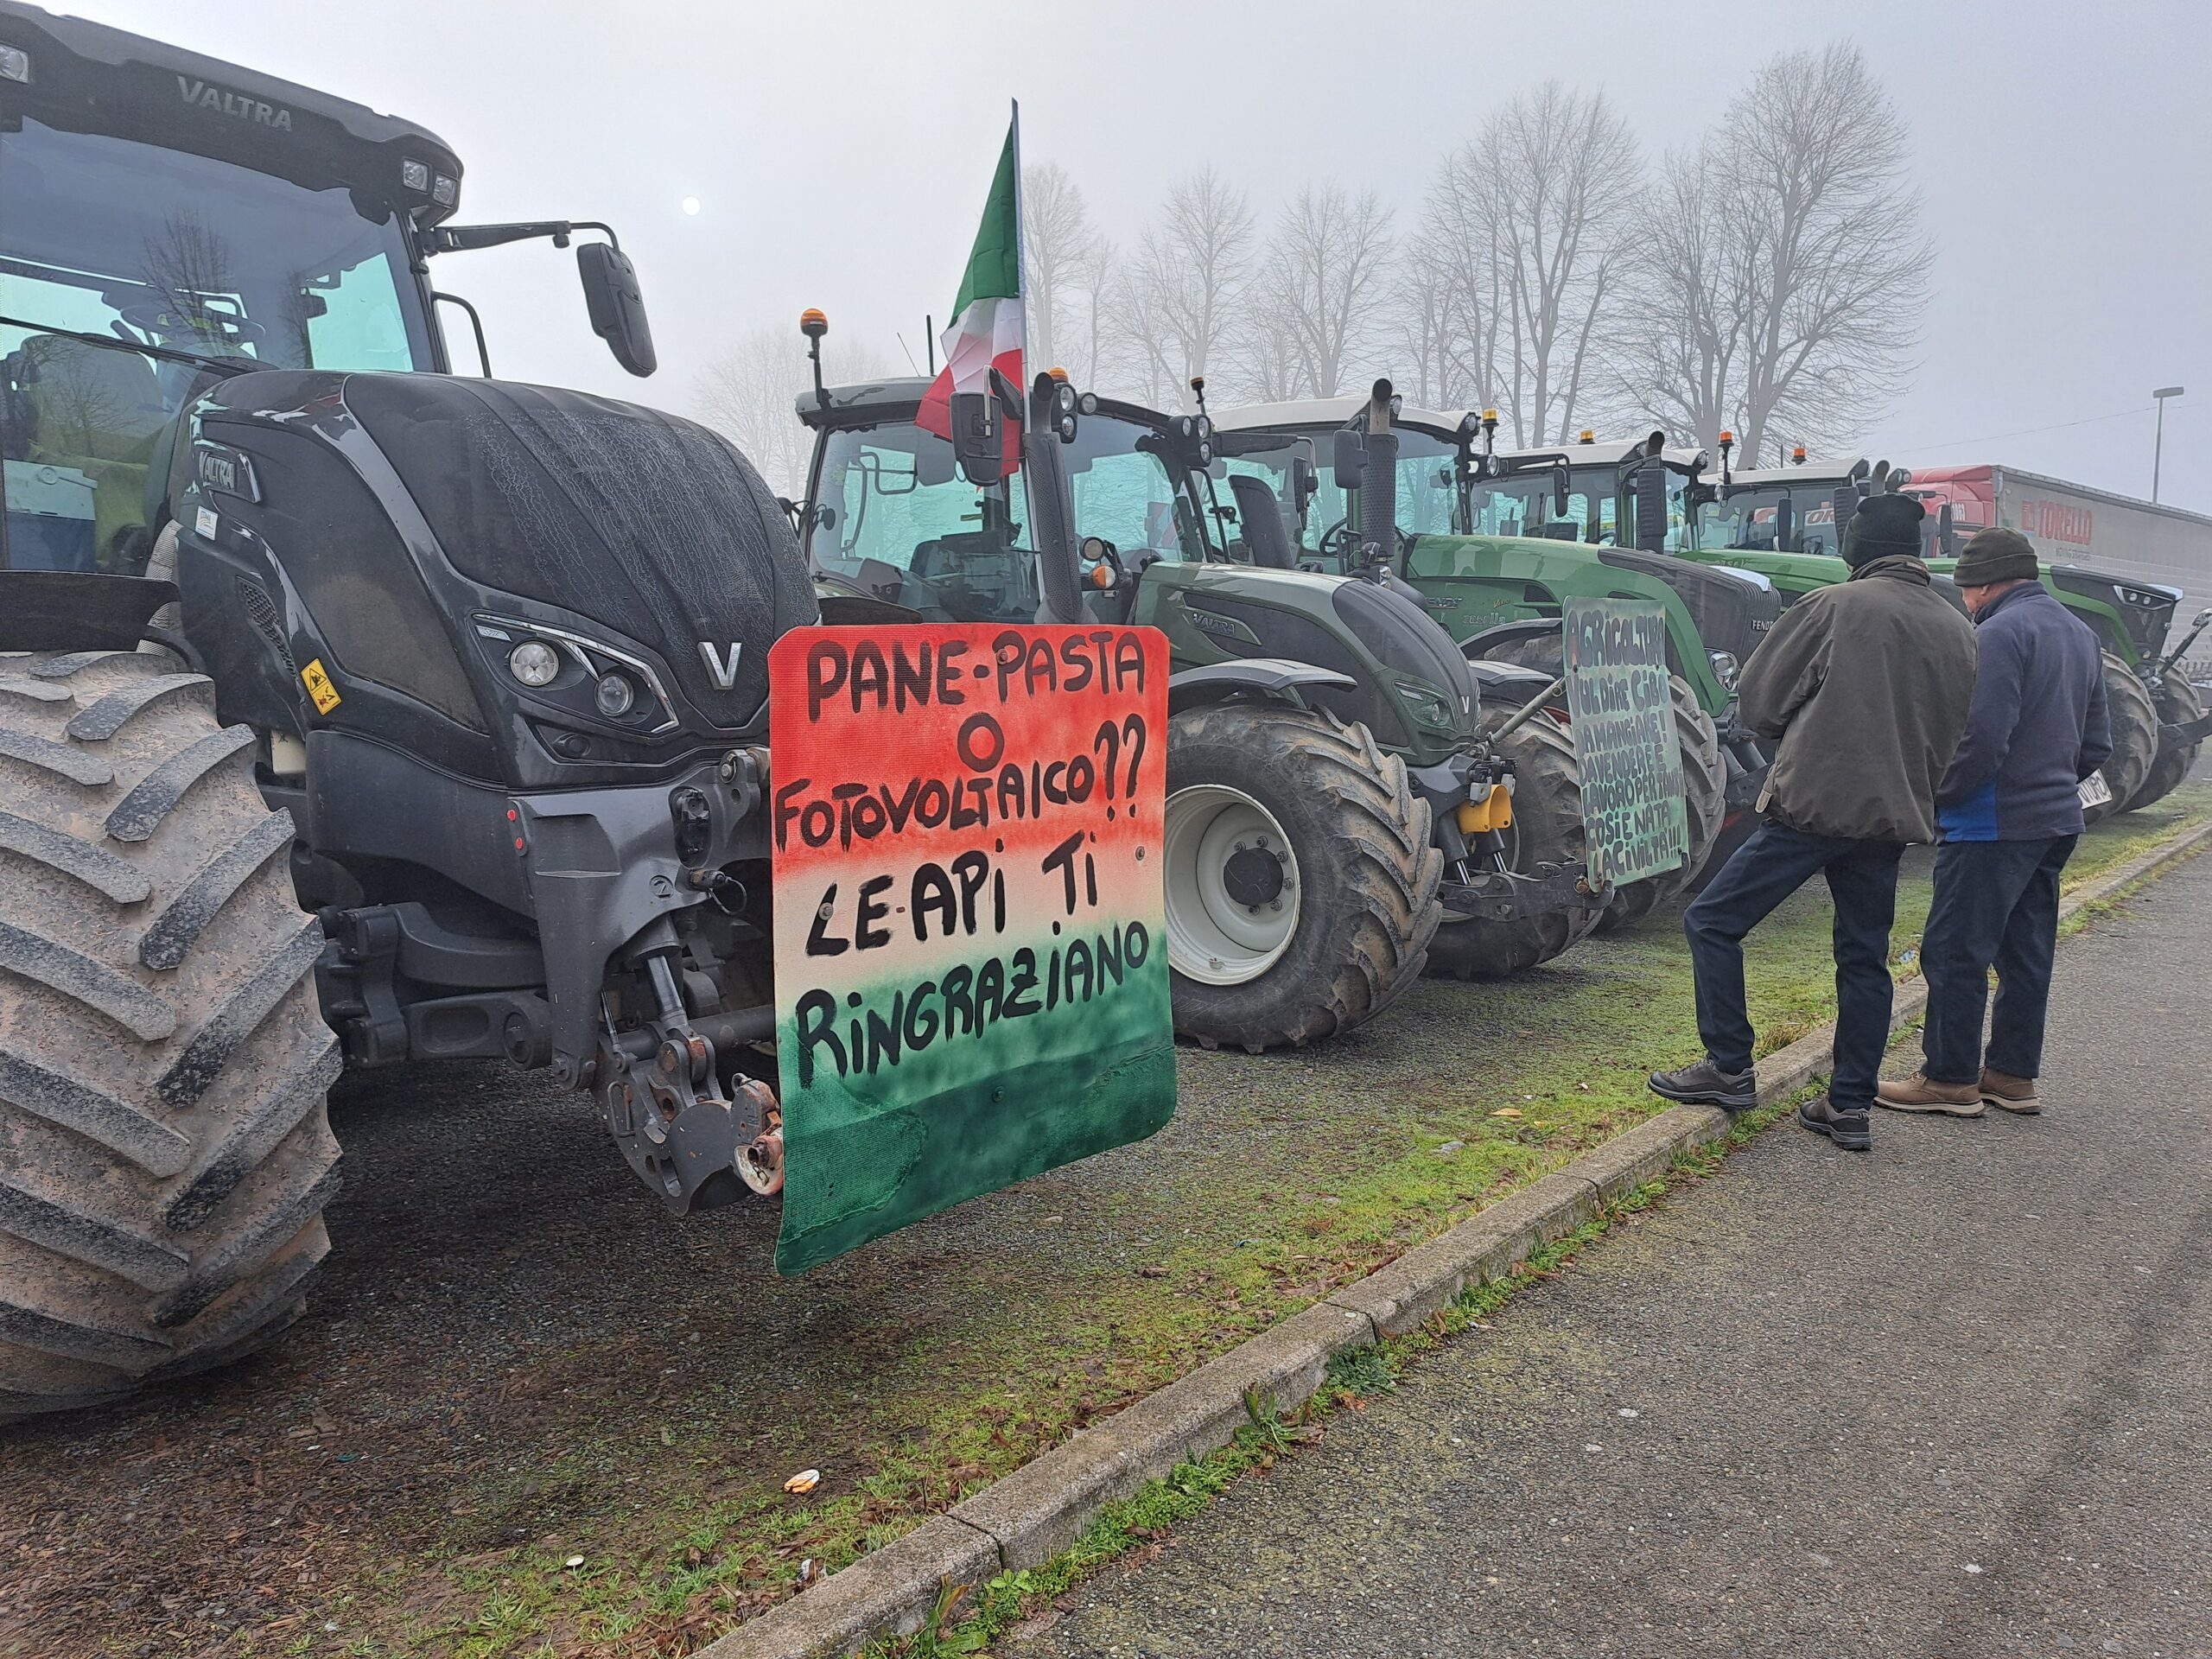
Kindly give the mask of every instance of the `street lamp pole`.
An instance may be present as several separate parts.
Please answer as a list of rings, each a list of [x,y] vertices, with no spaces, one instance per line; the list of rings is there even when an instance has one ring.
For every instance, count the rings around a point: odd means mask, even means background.
[[[2158,412],[2154,445],[2153,483],[2151,501],[2155,505],[2158,500],[2163,438],[2163,416],[2164,402],[2169,398],[2183,395],[2185,389],[2178,385],[2153,391]]]

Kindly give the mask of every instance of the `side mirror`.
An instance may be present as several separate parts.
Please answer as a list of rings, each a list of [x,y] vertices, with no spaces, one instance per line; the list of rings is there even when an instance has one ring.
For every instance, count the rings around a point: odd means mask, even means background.
[[[1264,480],[1249,474],[1233,474],[1228,481],[1236,503],[1244,543],[1255,566],[1281,570],[1295,568],[1294,550],[1283,519],[1281,506]]]
[[[986,392],[952,392],[949,401],[953,451],[962,474],[972,483],[984,486],[997,483],[1004,474],[1002,419],[995,400]]]
[[[1794,499],[1785,492],[1778,499],[1774,510],[1773,522],[1775,536],[1775,550],[1781,552],[1795,551],[1796,531]]]
[[[575,251],[591,327],[607,344],[617,361],[631,374],[643,378],[654,372],[658,364],[637,276],[630,258],[608,243],[580,243]]]
[[[1337,430],[1333,436],[1332,463],[1335,481],[1338,488],[1347,492],[1357,488],[1366,461],[1366,447],[1362,433],[1348,428]]]
[[[1953,508],[1950,504],[1945,503],[1939,509],[1936,521],[1936,540],[1940,556],[1949,558],[1956,556],[1958,549]]]
[[[1646,465],[1634,474],[1632,486],[1635,516],[1634,544],[1640,550],[1651,552],[1663,551],[1668,529],[1666,470],[1662,465]]]
[[[1553,471],[1553,517],[1556,519],[1564,520],[1570,517],[1571,507],[1568,471],[1563,462],[1554,465]]]

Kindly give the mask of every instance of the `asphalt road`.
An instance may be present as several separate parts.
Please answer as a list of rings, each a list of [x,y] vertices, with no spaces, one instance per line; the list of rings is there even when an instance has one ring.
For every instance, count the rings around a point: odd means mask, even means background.
[[[2212,1116],[2204,1109],[2212,1056],[2212,858],[2161,880],[2129,912],[2063,945],[2044,1116],[1965,1122],[1878,1114],[1874,1153],[1853,1157],[1787,1123],[1588,1252],[1574,1268],[1418,1364],[1393,1396],[1332,1419],[1325,1443],[1237,1487],[1128,1577],[1109,1571],[998,1651],[1025,1656],[1903,1656],[1935,1659],[2063,1655],[2212,1656]]]

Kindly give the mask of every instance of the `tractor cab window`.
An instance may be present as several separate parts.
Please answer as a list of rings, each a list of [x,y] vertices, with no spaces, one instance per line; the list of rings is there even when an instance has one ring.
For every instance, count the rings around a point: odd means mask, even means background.
[[[1128,569],[1155,561],[1178,563],[1204,561],[1211,541],[1198,519],[1193,500],[1182,486],[1182,470],[1171,461],[1166,439],[1150,427],[1106,413],[1082,417],[1074,442],[1063,449],[1069,470],[1077,532],[1080,537],[1099,537],[1114,544]]]
[[[148,524],[148,475],[160,435],[192,398],[220,377],[260,367],[426,370],[434,365],[400,220],[392,207],[343,187],[314,190],[237,164],[107,135],[60,131],[29,119],[0,135],[0,455],[4,463],[7,562],[15,566],[134,574],[143,568],[157,525]]]
[[[875,597],[943,620],[1033,622],[1040,601],[1024,483],[1019,473],[999,486],[979,488],[958,472],[950,442],[907,422],[831,431],[823,443],[809,541],[813,563],[823,573]]]
[[[1577,477],[1571,480],[1565,514],[1560,515],[1554,489],[1555,474],[1550,468],[1541,468],[1471,486],[1469,504],[1472,533],[1482,536],[1542,537],[1610,545],[1616,541],[1616,503],[1609,492],[1592,493],[1586,481]]]
[[[1810,486],[1734,489],[1703,509],[1700,519],[1700,543],[1705,550],[1771,551],[1840,556],[1832,487]],[[1777,536],[1782,519],[1779,505],[1786,497],[1791,504],[1791,531],[1785,539]]]
[[[1456,450],[1453,445],[1432,435],[1407,429],[1398,429],[1399,451],[1395,468],[1395,524],[1405,534],[1450,534],[1454,524]],[[1328,434],[1319,443],[1319,487],[1307,512],[1311,535],[1318,541],[1344,524],[1360,480],[1336,479]]]

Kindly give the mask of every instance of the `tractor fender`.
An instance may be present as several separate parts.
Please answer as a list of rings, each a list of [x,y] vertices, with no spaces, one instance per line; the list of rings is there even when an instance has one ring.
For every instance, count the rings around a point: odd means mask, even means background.
[[[1552,684],[1554,677],[1517,663],[1475,658],[1467,664],[1485,702],[1509,698],[1523,703]]]
[[[1357,683],[1350,675],[1291,659],[1269,658],[1246,658],[1182,670],[1171,675],[1168,685],[1170,713],[1253,694],[1300,708],[1307,706],[1302,692],[1305,688],[1350,689]]]

